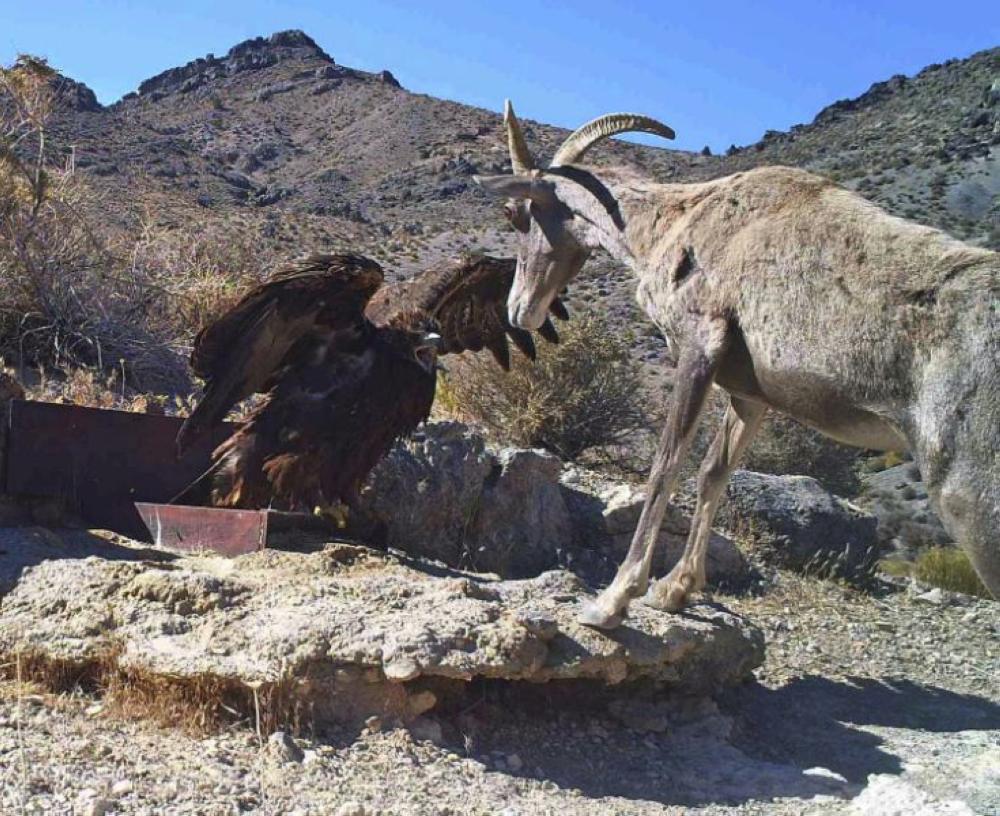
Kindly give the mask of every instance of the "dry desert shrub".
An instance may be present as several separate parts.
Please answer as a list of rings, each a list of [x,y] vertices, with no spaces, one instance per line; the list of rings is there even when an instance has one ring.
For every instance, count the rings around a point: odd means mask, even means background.
[[[151,214],[147,214],[138,237],[129,248],[131,271],[150,283],[160,296],[151,304],[150,317],[159,333],[173,338],[182,345],[187,345],[198,330],[218,317],[252,287],[261,281],[264,270],[273,262],[270,254],[262,251],[259,237],[254,229],[234,220],[215,219],[194,227],[167,227],[156,224]]]
[[[52,374],[43,370],[38,373],[37,380],[27,388],[27,399],[77,405],[87,407],[121,410],[138,413],[162,414],[178,412],[176,403],[166,396],[137,391],[122,383],[121,378],[89,368],[71,368]]]
[[[271,258],[262,252],[256,230],[237,221],[220,219],[177,225],[172,213],[144,213],[138,230],[130,233],[105,222],[103,202],[75,169],[72,156],[53,156],[46,130],[61,87],[54,72],[42,60],[22,55],[13,65],[0,69],[0,356],[21,369],[50,371],[49,385],[65,384],[62,395],[75,391],[91,405],[110,401],[74,384],[74,370],[92,369],[91,384],[115,392],[189,393],[191,385],[185,358],[192,336],[256,282]]]
[[[455,417],[482,427],[493,439],[501,443],[548,449],[566,460],[574,460],[585,454],[611,450],[648,425],[642,406],[641,369],[630,353],[629,341],[595,313],[579,313],[560,327],[560,344],[539,343],[538,358],[534,363],[515,352],[509,373],[502,370],[488,354],[469,355],[447,362],[449,370],[442,378],[438,391],[439,407]]]
[[[0,354],[19,365],[56,368],[90,366],[107,371],[123,371],[131,384],[156,391],[186,388],[187,376],[183,362],[163,337],[150,330],[147,318],[158,291],[132,270],[119,268],[103,237],[85,213],[100,209],[94,193],[76,174],[71,157],[61,161],[49,154],[46,127],[58,94],[54,72],[42,60],[22,55],[11,67],[0,68]]]

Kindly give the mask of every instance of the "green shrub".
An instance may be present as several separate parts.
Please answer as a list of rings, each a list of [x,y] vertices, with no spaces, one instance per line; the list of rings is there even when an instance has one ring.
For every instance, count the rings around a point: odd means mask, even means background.
[[[950,547],[936,547],[925,551],[919,555],[914,564],[913,575],[920,581],[943,589],[986,598],[992,597],[976,573],[974,568],[965,553],[958,549]]]

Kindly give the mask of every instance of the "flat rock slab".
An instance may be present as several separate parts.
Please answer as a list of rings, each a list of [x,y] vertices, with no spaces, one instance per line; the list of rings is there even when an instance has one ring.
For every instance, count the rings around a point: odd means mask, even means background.
[[[635,605],[624,626],[607,633],[576,624],[578,604],[593,593],[571,574],[555,570],[527,580],[505,580],[413,562],[352,545],[333,544],[313,553],[265,551],[231,559],[197,556],[155,561],[63,556],[25,568],[0,603],[0,655],[23,654],[73,665],[114,658],[120,666],[175,679],[215,678],[244,685],[304,683],[313,703],[334,719],[384,710],[390,697],[404,701],[424,685],[418,708],[394,705],[398,716],[413,716],[434,705],[436,696],[427,696],[428,681],[446,681],[463,686],[477,678],[535,682],[589,680],[608,685],[643,680],[661,686],[704,692],[739,681],[763,661],[763,635],[744,620],[715,605],[697,605],[678,616]]]

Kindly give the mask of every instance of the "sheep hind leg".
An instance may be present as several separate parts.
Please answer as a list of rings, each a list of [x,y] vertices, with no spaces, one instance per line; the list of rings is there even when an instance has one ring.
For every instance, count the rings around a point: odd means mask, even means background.
[[[918,460],[932,503],[945,527],[964,551],[986,588],[1000,600],[1000,456],[992,447],[994,440],[975,438],[964,429],[959,429],[954,451],[944,455],[937,451],[918,451]],[[993,408],[993,416],[1000,413]],[[991,417],[990,425],[997,421]]]
[[[650,567],[664,514],[681,466],[688,451],[719,364],[728,346],[728,327],[724,319],[704,319],[696,326],[682,352],[676,369],[673,400],[654,460],[647,487],[645,504],[628,552],[611,584],[592,602],[585,603],[579,615],[580,622],[586,625],[609,629],[619,625],[632,599],[646,593]]]
[[[924,392],[914,411],[913,449],[933,507],[947,530],[966,553],[985,586],[996,598],[1000,599],[1000,401],[997,397],[1000,390],[1000,323],[999,319],[985,326],[981,336],[970,341],[968,351],[945,349],[932,378],[928,377]],[[963,363],[962,353],[970,354]]]
[[[682,608],[691,593],[701,590],[705,583],[705,564],[712,523],[720,499],[731,474],[759,428],[766,410],[764,405],[733,398],[717,434],[699,470],[697,489],[696,511],[684,552],[669,574],[652,585],[642,602],[657,609],[676,611]]]

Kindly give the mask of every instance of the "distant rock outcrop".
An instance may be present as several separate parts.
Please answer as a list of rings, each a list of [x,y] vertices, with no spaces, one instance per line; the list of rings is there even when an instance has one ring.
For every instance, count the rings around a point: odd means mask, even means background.
[[[84,84],[62,75],[58,75],[55,80],[56,98],[57,105],[64,109],[79,112],[99,112],[103,110],[103,106],[99,103],[94,92]]]
[[[263,69],[285,60],[313,58],[333,64],[334,60],[307,35],[299,30],[289,30],[276,33],[267,38],[259,37],[244,41],[232,47],[223,58],[216,58],[213,53],[190,62],[185,65],[167,70],[141,83],[138,89],[139,96],[147,96],[154,93],[187,92],[215,79],[238,73]]]

